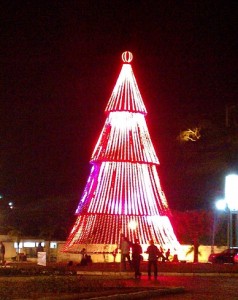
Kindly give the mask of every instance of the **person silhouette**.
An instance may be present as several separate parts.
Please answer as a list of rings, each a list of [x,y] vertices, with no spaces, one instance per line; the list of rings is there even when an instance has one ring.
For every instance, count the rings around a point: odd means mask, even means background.
[[[157,280],[158,271],[157,264],[158,256],[159,258],[161,254],[157,246],[155,245],[153,240],[150,240],[150,245],[147,249],[146,253],[148,254],[148,277],[149,281],[151,278],[151,270],[153,265],[154,275],[154,279]]]
[[[122,234],[121,237],[120,249],[121,251],[121,266],[123,271],[126,271],[126,258],[131,268],[130,250],[130,244],[131,244],[127,238]]]
[[[5,263],[5,246],[1,240],[0,245],[0,260],[3,266]]]
[[[135,272],[135,279],[140,279],[141,275],[140,270],[140,264],[141,260],[142,248],[139,242],[139,239],[135,239],[135,243],[132,244],[132,261]]]

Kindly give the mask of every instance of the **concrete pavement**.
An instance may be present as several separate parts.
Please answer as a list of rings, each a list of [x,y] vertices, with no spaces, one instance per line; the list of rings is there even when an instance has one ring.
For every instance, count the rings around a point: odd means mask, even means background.
[[[86,266],[81,266],[75,263],[69,266],[67,263],[61,264],[53,264],[46,267],[50,269],[64,268],[66,276],[71,270],[74,274],[76,273],[79,279],[86,280],[92,285],[93,280],[102,280],[104,286],[109,288],[101,292],[92,292],[81,294],[73,294],[52,296],[41,298],[45,300],[55,300],[94,299],[148,299],[160,299],[163,295],[165,299],[204,299],[233,299],[238,300],[238,296],[233,296],[237,294],[236,290],[238,273],[238,265],[218,265],[198,263],[199,264],[187,263],[158,263],[158,281],[152,280],[149,281],[147,275],[147,262],[143,262],[141,266],[142,276],[141,280],[134,280],[134,271],[121,272],[119,263],[106,263],[100,264],[96,263]],[[21,267],[29,268],[33,267],[29,264],[25,263]],[[198,298],[192,297],[186,298],[192,295],[198,293]],[[225,297],[226,293],[230,293],[233,298]],[[211,294],[210,298],[207,297],[205,293]],[[43,266],[37,266],[43,270]]]

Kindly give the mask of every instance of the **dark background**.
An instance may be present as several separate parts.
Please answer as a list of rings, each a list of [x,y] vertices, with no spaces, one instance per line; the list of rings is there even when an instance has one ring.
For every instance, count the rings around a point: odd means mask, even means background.
[[[216,197],[222,195],[224,187],[224,177],[230,170],[237,169],[237,145],[231,137],[237,135],[237,127],[231,132],[225,128],[225,114],[227,105],[236,104],[238,91],[237,26],[238,8],[234,1],[52,1],[44,1],[37,3],[33,1],[12,1],[1,6],[1,93],[0,192],[7,199],[22,204],[56,196],[68,197],[68,207],[75,210],[90,171],[89,160],[102,128],[105,120],[104,110],[121,69],[121,53],[129,49],[134,55],[132,66],[144,101],[148,111],[147,122],[153,143],[161,164],[158,169],[161,182],[171,208],[180,210],[209,207]],[[196,142],[181,143],[176,139],[180,131],[200,125],[202,138]]]

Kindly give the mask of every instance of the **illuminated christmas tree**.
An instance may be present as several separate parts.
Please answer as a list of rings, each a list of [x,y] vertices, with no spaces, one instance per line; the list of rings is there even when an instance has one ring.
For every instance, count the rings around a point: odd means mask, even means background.
[[[122,55],[123,64],[120,74],[105,110],[106,114],[106,121],[92,155],[90,162],[92,166],[90,174],[82,196],[76,211],[77,218],[66,243],[64,252],[77,252],[84,245],[94,245],[98,251],[105,249],[106,244],[111,250],[119,244],[121,234],[126,235],[131,242],[138,238],[142,244],[147,244],[150,239],[164,247],[176,250],[179,245],[168,217],[170,212],[166,198],[161,187],[157,169],[159,162],[151,140],[145,119],[147,112],[144,104],[130,63],[132,59],[132,53],[125,51]]]

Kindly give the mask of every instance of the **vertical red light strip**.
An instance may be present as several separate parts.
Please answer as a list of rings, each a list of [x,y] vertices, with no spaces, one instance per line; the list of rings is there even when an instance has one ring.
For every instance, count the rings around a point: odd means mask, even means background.
[[[137,169],[137,164],[133,164],[132,167],[132,180],[133,184],[132,188],[133,192],[133,196],[134,198],[138,198],[138,215],[142,215],[143,211],[142,206],[142,200],[141,196],[139,192],[137,194],[137,187],[136,183],[138,183],[137,172],[136,173]]]
[[[109,181],[110,171],[110,165],[103,162],[101,165],[101,170],[98,185],[98,190],[95,196],[94,200],[97,204],[97,211],[100,213],[102,213],[107,197],[107,195],[108,189],[105,188],[107,185]],[[98,200],[101,199],[101,201]]]
[[[139,164],[138,167],[138,171],[139,171],[137,175],[138,175],[138,182],[139,186],[138,186],[140,193],[142,201],[142,203],[144,207],[144,214],[146,215],[150,215],[150,208],[148,207],[148,203],[146,201],[146,194],[144,192],[145,188],[144,186],[144,182],[141,170],[141,164]]]
[[[115,172],[115,180],[114,189],[112,197],[112,199],[116,199],[114,200],[118,203],[117,205],[117,209],[116,214],[120,214],[121,212],[121,202],[118,196],[118,182],[119,184],[118,172]]]
[[[144,200],[144,196],[141,190],[140,183],[139,174],[139,170],[140,164],[135,164],[137,165],[134,165],[135,183],[135,191],[136,195],[135,196],[140,200],[138,200],[142,206],[143,208],[143,212],[141,213],[146,214],[146,209]]]
[[[135,214],[136,214],[136,210],[135,208],[136,204],[135,203],[135,199],[131,192],[132,190],[133,181],[132,172],[132,164],[129,164],[128,162],[127,166],[128,172],[128,179],[127,177],[128,185],[128,199],[130,199],[132,203],[133,210],[132,213]]]

